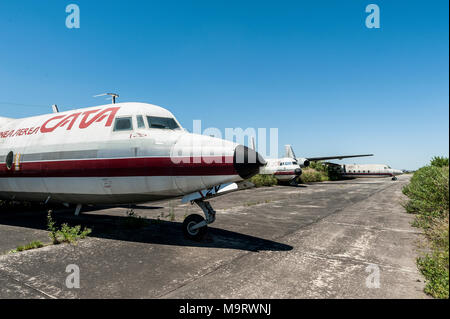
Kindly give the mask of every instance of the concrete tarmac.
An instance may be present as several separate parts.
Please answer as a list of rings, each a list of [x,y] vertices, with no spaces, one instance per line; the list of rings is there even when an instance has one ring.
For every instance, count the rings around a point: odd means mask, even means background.
[[[70,210],[56,211],[54,216],[58,223],[80,224],[94,229],[92,234],[75,245],[63,244],[12,254],[10,250],[35,240],[50,243],[46,226],[46,212],[0,212],[0,298],[427,298],[423,291],[424,281],[415,264],[419,243],[422,238],[420,230],[411,226],[413,216],[406,213],[401,204],[405,199],[400,190],[408,182],[409,176],[405,175],[394,181],[387,179],[362,179],[312,184],[295,187],[281,186],[244,190],[212,199],[211,203],[217,212],[216,222],[211,225],[204,241],[196,242],[183,239],[180,225],[186,215],[202,212],[196,205],[181,204],[179,200],[156,202],[129,207],[93,207],[76,218]],[[68,289],[66,283],[68,265],[78,265],[80,272],[80,288]],[[130,209],[145,221],[126,217]]]

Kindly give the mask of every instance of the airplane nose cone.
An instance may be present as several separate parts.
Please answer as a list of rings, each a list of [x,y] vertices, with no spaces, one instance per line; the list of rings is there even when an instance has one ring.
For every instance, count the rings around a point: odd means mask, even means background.
[[[260,167],[266,165],[266,162],[261,155],[252,149],[242,145],[238,145],[235,149],[234,153],[233,162],[234,167],[239,176],[243,179],[247,179],[253,176],[259,172]]]
[[[302,173],[302,169],[301,168],[297,168],[296,170],[295,168],[295,174],[296,176],[300,176]]]

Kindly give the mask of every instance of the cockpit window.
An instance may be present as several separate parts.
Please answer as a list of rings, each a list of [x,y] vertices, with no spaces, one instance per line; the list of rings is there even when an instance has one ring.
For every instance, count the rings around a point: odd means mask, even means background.
[[[142,115],[138,115],[137,118],[137,122],[138,128],[145,128],[145,125],[144,120]]]
[[[170,130],[178,129],[179,127],[175,120],[172,118],[157,117],[151,116],[147,116],[147,119],[149,128],[164,129],[172,129]]]
[[[116,118],[115,120],[114,131],[126,131],[131,130],[133,129],[132,122],[132,118],[130,117],[124,117],[120,118]]]

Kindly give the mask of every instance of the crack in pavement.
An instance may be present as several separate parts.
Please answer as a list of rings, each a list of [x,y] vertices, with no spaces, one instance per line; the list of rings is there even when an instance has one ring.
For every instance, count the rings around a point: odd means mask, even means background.
[[[327,218],[353,206],[358,204],[362,201],[366,200],[373,196],[394,186],[396,184],[388,184],[387,186],[377,190],[358,200],[350,200],[347,205],[334,209],[330,214],[320,217],[313,221],[281,235],[270,239],[274,241],[279,241],[299,231],[323,221]],[[221,269],[233,264],[245,257],[255,253],[256,252],[247,252],[241,254],[230,260],[221,264],[207,272],[177,287],[165,292],[155,298],[162,298],[181,289],[209,276]],[[375,264],[355,258],[345,257],[338,258],[336,257],[329,257],[326,259],[343,261],[341,260],[353,261],[353,263],[362,264]],[[383,265],[383,267],[400,270],[402,269],[391,265]],[[270,205],[280,201],[272,201],[269,203],[259,203],[263,205]],[[283,201],[286,202],[290,202],[296,199],[292,198],[288,198]],[[315,254],[303,254],[312,258]],[[409,269],[405,269],[406,272],[414,272]],[[316,258],[321,257],[320,255],[316,255]],[[360,184],[351,184],[355,186]]]

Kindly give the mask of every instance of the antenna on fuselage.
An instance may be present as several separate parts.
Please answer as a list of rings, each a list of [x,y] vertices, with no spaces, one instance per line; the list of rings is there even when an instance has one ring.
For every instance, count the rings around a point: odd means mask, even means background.
[[[53,104],[52,107],[53,113],[59,113],[59,110],[56,104]]]
[[[118,94],[114,93],[105,93],[101,94],[93,96],[94,97],[107,96],[107,95],[111,96],[112,100],[112,104],[115,104],[116,102],[116,98],[120,97],[119,96]]]

